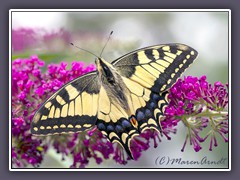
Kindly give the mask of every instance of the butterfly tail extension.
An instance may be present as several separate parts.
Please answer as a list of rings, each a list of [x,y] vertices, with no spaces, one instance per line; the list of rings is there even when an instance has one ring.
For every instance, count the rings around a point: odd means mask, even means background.
[[[98,119],[96,124],[98,129],[107,137],[109,141],[113,143],[116,142],[125,150],[131,159],[134,159],[130,146],[131,146],[131,141],[135,136],[139,135],[139,132],[137,128],[132,124],[131,119],[134,119],[135,121],[135,122],[132,123],[136,123],[136,121],[137,120],[133,117],[132,117],[128,119],[124,118],[120,118],[116,123],[111,122],[111,123],[106,122],[103,120]]]

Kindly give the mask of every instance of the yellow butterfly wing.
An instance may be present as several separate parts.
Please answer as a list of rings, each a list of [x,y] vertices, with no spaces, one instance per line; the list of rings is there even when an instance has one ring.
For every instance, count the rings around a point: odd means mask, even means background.
[[[130,79],[157,93],[162,92],[170,88],[176,81],[180,76],[189,66],[196,58],[198,54],[196,50],[186,45],[182,44],[168,44],[164,45],[159,45],[148,47],[134,51],[121,57],[116,60],[112,62],[113,65],[116,69],[121,75]]]
[[[76,132],[87,130],[95,125],[97,118],[98,102],[100,86],[98,82],[96,72],[91,72],[73,80],[65,85],[56,92],[48,99],[46,100],[35,114],[31,126],[31,130],[32,134],[41,135],[54,134]]]

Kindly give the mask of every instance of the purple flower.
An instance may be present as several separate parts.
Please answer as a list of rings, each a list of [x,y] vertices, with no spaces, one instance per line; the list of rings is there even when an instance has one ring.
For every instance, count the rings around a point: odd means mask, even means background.
[[[224,135],[228,133],[228,114],[227,110],[228,100],[228,94],[227,85],[224,86],[221,82],[216,82],[213,86],[206,81],[207,79],[205,75],[199,78],[190,76],[184,78],[184,80],[179,79],[175,85],[171,89],[168,97],[170,101],[169,106],[165,109],[166,119],[171,120],[175,120],[182,121],[188,129],[188,131],[182,150],[184,151],[187,142],[189,139],[190,145],[193,145],[195,152],[199,151],[201,147],[200,143],[204,142],[209,136],[211,137],[209,150],[212,150],[213,141],[215,146],[217,146],[217,141],[216,134],[219,134],[224,140],[226,143],[228,140],[226,136]],[[212,128],[210,130],[206,135],[203,139],[199,134],[202,130],[208,126]]]
[[[66,69],[67,63],[62,63],[59,65],[49,65],[49,70],[45,73],[42,72],[41,67],[43,67],[45,63],[36,56],[31,56],[30,59],[18,59],[12,62],[12,162],[14,167],[24,167],[28,165],[37,166],[41,163],[45,153],[49,145],[49,141],[42,141],[42,138],[33,137],[30,131],[30,125],[35,111],[38,109],[42,102],[65,83],[70,81],[73,73],[77,77],[94,69],[92,65],[85,67],[82,62],[75,62],[75,67],[70,70]],[[61,141],[57,138],[54,139],[53,144],[56,150],[64,155],[68,155],[71,151],[73,144],[71,145],[72,138],[71,137],[61,139]],[[95,156],[98,162],[100,162],[99,158]],[[64,142],[66,142],[66,146],[63,147]],[[53,72],[52,69],[56,69]]]

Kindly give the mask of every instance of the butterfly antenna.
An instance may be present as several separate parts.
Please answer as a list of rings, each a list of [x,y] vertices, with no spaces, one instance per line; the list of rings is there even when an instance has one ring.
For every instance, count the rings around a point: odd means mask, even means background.
[[[99,57],[95,54],[85,49],[79,47],[72,43],[70,43],[71,45],[79,49],[89,53],[98,58]]]
[[[113,31],[111,31],[111,33],[109,35],[108,39],[105,44],[100,54],[100,58],[106,46],[109,41],[111,36],[113,33]]]

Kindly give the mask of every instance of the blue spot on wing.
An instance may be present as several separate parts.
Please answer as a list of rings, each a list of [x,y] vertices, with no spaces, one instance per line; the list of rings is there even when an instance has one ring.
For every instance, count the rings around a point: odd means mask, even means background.
[[[122,125],[124,128],[128,128],[132,126],[130,122],[126,120],[124,120],[122,121]]]
[[[140,111],[136,114],[138,115],[136,116],[138,121],[140,121],[144,119],[145,117],[144,113]]]

